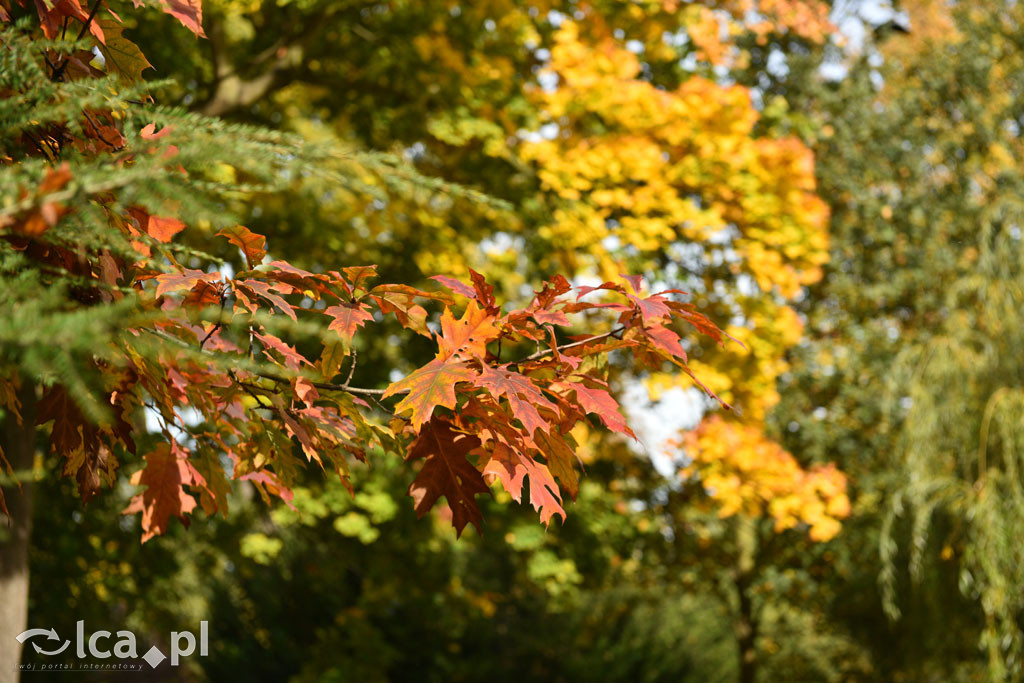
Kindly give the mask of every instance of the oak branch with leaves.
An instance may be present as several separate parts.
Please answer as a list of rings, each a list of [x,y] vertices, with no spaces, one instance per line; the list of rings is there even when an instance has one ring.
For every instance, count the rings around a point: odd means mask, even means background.
[[[121,463],[138,454],[146,461],[131,480],[143,487],[125,512],[141,514],[143,541],[166,531],[173,516],[186,523],[197,506],[209,514],[226,511],[231,479],[251,482],[265,498],[291,499],[290,485],[307,461],[348,480],[349,465],[377,447],[423,463],[408,490],[421,516],[443,495],[458,533],[482,518],[475,497],[488,492],[487,478],[497,481],[519,502],[529,479],[528,498],[546,524],[579,489],[572,426],[592,417],[614,431],[632,435],[594,358],[626,350],[640,363],[661,367],[668,361],[689,374],[681,332],[687,327],[722,342],[718,328],[675,290],[649,294],[637,275],[591,287],[573,287],[560,275],[544,283],[525,307],[504,311],[484,277],[473,272],[471,283],[436,276],[444,290],[432,291],[379,282],[373,265],[312,272],[269,257],[264,237],[224,218],[224,203],[241,194],[273,191],[300,162],[314,162],[346,183],[345,171],[328,169],[338,155],[277,134],[153,106],[139,77],[146,59],[119,31],[119,17],[101,1],[87,9],[76,0],[35,3],[43,35],[24,18],[25,8],[0,3],[0,18],[11,23],[0,51],[0,88],[3,92],[3,204],[0,208],[0,279],[13,314],[1,327],[0,403],[30,436],[34,425],[50,424],[49,443],[86,502],[114,480]],[[436,358],[387,387],[360,387],[354,339],[387,318],[437,343]],[[179,241],[186,227],[221,224],[217,237],[235,246],[244,264],[237,271]],[[159,7],[202,36],[199,0],[160,0]],[[162,441],[140,454],[133,437],[145,409],[157,416]],[[225,180],[210,169],[217,163],[244,170],[244,177]],[[431,305],[441,313],[434,331],[428,323]],[[90,45],[107,57],[97,66]]]

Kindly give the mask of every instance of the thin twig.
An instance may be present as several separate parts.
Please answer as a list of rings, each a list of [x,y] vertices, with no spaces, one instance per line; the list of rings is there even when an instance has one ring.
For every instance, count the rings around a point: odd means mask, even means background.
[[[248,384],[239,380],[237,376],[233,370],[228,370],[229,374],[236,383],[247,393],[254,398],[260,408],[270,410],[274,409],[272,405],[265,405],[259,395],[253,392]]]
[[[627,329],[621,326],[609,332],[589,337],[585,339],[574,342],[553,348],[547,348],[539,351],[517,362],[522,363],[538,359],[556,350],[560,352],[565,350],[583,345],[606,338],[613,337]]]
[[[354,348],[352,348],[352,354],[351,363],[348,375],[344,383],[346,385],[350,385],[353,378],[356,366],[357,360],[357,350]]]
[[[82,112],[96,133],[98,138],[104,143],[116,151],[122,148],[110,142],[104,138],[97,124],[86,110],[83,109]]]
[[[80,41],[88,30],[103,1],[104,0],[96,0],[91,10],[76,39],[76,41]]]
[[[41,53],[46,63],[51,70],[51,77],[57,73],[58,67],[50,59],[45,50],[44,49]]]
[[[226,298],[226,292],[222,291],[220,297],[220,312],[218,318],[218,320],[211,330],[206,334],[199,344],[200,350],[203,350],[204,345],[217,330],[221,328],[223,320],[224,310]]]
[[[387,389],[369,389],[349,386],[348,384],[338,384],[318,382],[311,383],[317,388],[327,390],[340,391],[344,391],[349,393],[360,394],[371,396],[381,396],[386,393]],[[406,393],[404,392],[395,392],[398,393]]]
[[[395,417],[394,412],[383,405],[376,397],[370,396],[369,399],[384,412],[389,415]],[[409,420],[406,418],[399,418],[407,421]]]

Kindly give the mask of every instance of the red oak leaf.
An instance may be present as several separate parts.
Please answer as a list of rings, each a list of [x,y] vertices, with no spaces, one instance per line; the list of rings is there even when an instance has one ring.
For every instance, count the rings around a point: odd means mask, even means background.
[[[62,27],[68,18],[75,19],[83,25],[89,20],[89,13],[78,0],[34,0],[46,37],[52,39],[57,38],[62,32]],[[102,28],[93,20],[89,25],[89,32],[96,37],[99,42],[103,43],[105,39]]]
[[[190,290],[200,282],[214,282],[221,277],[220,273],[208,273],[198,270],[184,269],[179,273],[171,273],[158,275],[155,279],[157,283],[156,296],[159,297],[171,292],[186,290]]]
[[[242,225],[236,225],[219,231],[216,236],[222,236],[241,250],[245,256],[248,267],[252,269],[261,263],[266,254],[266,240],[264,236],[252,232]]]
[[[475,298],[484,308],[489,314],[496,315],[501,311],[497,305],[493,294],[494,286],[486,282],[484,276],[470,268],[470,273],[474,288]]]
[[[255,472],[251,472],[240,477],[241,480],[250,481],[268,504],[270,495],[279,498],[293,510],[297,510],[293,504],[294,494],[292,490],[282,484],[279,478],[271,472],[266,470],[262,470]]]
[[[500,335],[501,329],[494,316],[478,306],[476,301],[471,301],[460,319],[456,320],[447,307],[441,317],[441,334],[438,340],[439,348],[438,359],[446,359],[456,355],[483,358],[486,354],[486,344]]]
[[[532,317],[540,324],[552,324],[562,326],[568,326],[570,323],[567,317],[563,311],[535,310],[531,312]]]
[[[572,499],[575,500],[580,483],[573,463],[578,459],[569,442],[571,436],[567,434],[552,434],[539,429],[535,435],[539,451],[544,457],[552,474],[556,476]]]
[[[131,484],[147,486],[145,491],[134,496],[122,514],[142,513],[142,543],[156,535],[165,533],[171,516],[177,516],[187,527],[190,520],[185,516],[196,507],[196,500],[184,490],[183,486],[205,486],[205,481],[188,460],[189,453],[175,441],[159,444],[155,450],[145,456],[146,466],[131,477]]]
[[[435,407],[453,408],[456,402],[455,385],[461,381],[472,381],[478,373],[465,363],[437,358],[401,380],[390,385],[384,393],[385,397],[405,392],[409,394],[395,406],[396,413],[411,410],[412,428],[418,430],[420,426],[431,418]]]
[[[347,267],[342,269],[345,275],[351,283],[353,288],[360,288],[364,280],[377,277],[376,265],[362,266]]]
[[[493,368],[485,364],[482,368],[480,375],[474,378],[474,383],[490,392],[496,399],[502,396],[506,397],[512,410],[514,417],[522,422],[531,437],[538,428],[549,432],[553,425],[543,419],[537,410],[537,406],[547,408],[557,414],[559,409],[542,395],[539,389],[526,377],[519,373],[511,372],[503,367]]]
[[[157,0],[163,11],[176,19],[184,26],[190,30],[198,37],[205,37],[202,25],[202,9],[201,0]],[[134,7],[138,8],[147,4],[142,0],[132,0]]]
[[[239,295],[239,301],[253,313],[257,307],[255,300],[257,296],[261,297],[271,302],[276,308],[295,320],[297,319],[292,306],[276,292],[292,293],[291,286],[286,284],[272,284],[259,280],[251,279],[239,280],[233,282],[236,294]]]
[[[265,354],[267,350],[274,350],[283,357],[286,367],[297,371],[304,365],[311,365],[311,363],[294,348],[275,336],[268,333],[263,334],[252,332],[253,336],[261,342],[266,347]],[[269,357],[274,360],[272,356]]]
[[[644,329],[646,335],[652,342],[655,347],[685,361],[687,357],[686,353],[680,344],[678,335],[664,326],[656,324]]]
[[[332,306],[324,310],[324,314],[333,318],[328,328],[337,332],[346,343],[350,344],[358,328],[373,320],[373,316],[369,311],[367,304],[357,303]]]
[[[435,298],[435,295],[404,285],[387,284],[378,286],[369,291],[369,295],[378,305],[382,313],[395,315],[401,325],[427,337],[433,337],[426,323],[427,311],[415,302],[416,297]]]
[[[186,225],[182,222],[174,218],[155,216],[140,208],[132,208],[128,211],[138,222],[141,230],[157,241],[164,243],[170,242],[174,235],[185,229]]]
[[[620,410],[620,406],[613,396],[605,389],[588,387],[581,382],[563,382],[553,386],[553,388],[574,391],[579,404],[586,412],[596,414],[603,423],[610,429],[637,438],[627,423]]]
[[[495,445],[494,452],[484,468],[484,473],[496,476],[504,488],[516,502],[521,502],[524,477],[529,476],[529,488],[530,502],[540,515],[540,521],[547,525],[555,514],[561,515],[563,522],[567,517],[561,503],[561,495],[557,484],[546,467],[530,458],[522,455],[505,445],[500,443]]]
[[[643,278],[639,275],[632,275],[620,274],[620,276],[628,282],[634,291],[638,295],[642,287]]]
[[[471,299],[476,299],[476,291],[472,288],[460,281],[446,276],[437,275],[430,278],[440,283],[456,293]]]
[[[448,421],[436,417],[427,423],[409,449],[407,460],[425,459],[423,467],[408,489],[409,495],[414,499],[416,513],[420,518],[427,513],[441,495],[445,496],[452,515],[452,523],[459,536],[468,523],[472,523],[481,531],[482,514],[475,500],[475,495],[490,492],[481,474],[466,458],[469,453],[480,446],[480,441],[476,437],[456,431]]]
[[[645,298],[641,298],[633,295],[627,295],[640,312],[645,321],[660,318],[667,318],[670,314],[670,309],[666,304],[667,300],[659,296],[653,296]]]

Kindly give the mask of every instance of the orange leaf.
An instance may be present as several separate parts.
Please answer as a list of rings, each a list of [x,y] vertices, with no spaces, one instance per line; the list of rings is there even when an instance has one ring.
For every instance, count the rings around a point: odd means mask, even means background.
[[[343,268],[342,271],[349,280],[354,288],[358,288],[362,286],[364,280],[377,277],[376,265],[370,265],[368,266],[356,266]]]
[[[439,348],[438,359],[446,359],[456,355],[467,355],[483,358],[486,354],[486,344],[500,335],[501,330],[494,316],[479,307],[475,301],[471,301],[460,319],[456,320],[447,307],[441,317],[441,334],[438,340]]]
[[[157,0],[163,11],[176,19],[184,26],[190,30],[198,37],[205,37],[202,25],[202,11],[201,0]],[[135,8],[143,7],[147,3],[143,0],[132,0]]]
[[[177,516],[187,527],[188,521],[186,515],[196,508],[196,500],[184,491],[183,485],[204,486],[206,482],[188,460],[188,452],[174,441],[158,445],[156,450],[145,456],[146,464],[145,468],[135,473],[130,481],[134,484],[147,486],[145,491],[133,497],[123,514],[142,513],[143,544],[154,536],[165,533],[171,516]]]
[[[403,379],[390,385],[384,394],[385,397],[408,391],[408,395],[395,406],[396,412],[412,411],[411,419],[413,428],[418,429],[425,422],[430,419],[435,407],[440,406],[452,409],[456,404],[455,386],[457,382],[473,380],[478,374],[465,363],[436,359]]]
[[[373,321],[373,316],[369,311],[369,307],[364,304],[345,304],[333,306],[324,310],[324,314],[334,318],[328,327],[339,334],[346,343],[350,343],[358,329],[368,321]]]
[[[158,297],[170,292],[191,289],[196,286],[198,282],[212,282],[220,278],[220,273],[206,273],[199,270],[185,269],[180,273],[159,274],[155,279],[158,284],[156,291],[156,296]]]
[[[248,266],[251,269],[260,264],[266,255],[266,240],[264,236],[252,232],[240,224],[232,227],[222,229],[216,234],[226,238],[243,252]]]
[[[611,430],[626,434],[636,439],[635,435],[626,422],[625,418],[620,411],[620,406],[613,396],[606,390],[598,388],[591,388],[580,382],[558,383],[558,388],[573,390],[579,404],[586,412],[596,414],[605,425]]]
[[[268,350],[274,350],[284,358],[285,366],[293,370],[297,371],[304,365],[311,365],[308,360],[293,347],[284,342],[274,335],[267,333],[263,334],[252,332],[253,336],[257,339],[264,345],[265,349],[264,353],[273,360],[274,358],[267,353]]]
[[[566,515],[561,503],[560,490],[547,468],[527,456],[521,455],[504,444],[495,444],[494,452],[484,469],[484,473],[495,475],[506,490],[516,502],[521,502],[524,477],[528,475],[530,479],[530,502],[539,513],[541,522],[547,525],[555,514],[559,514],[564,522]]]
[[[292,286],[285,284],[283,285],[272,284],[259,280],[247,279],[240,281],[234,281],[236,294],[242,294],[243,304],[248,303],[247,308],[254,312],[257,304],[253,300],[257,295],[271,302],[276,308],[295,320],[297,319],[292,306],[274,291],[281,291],[282,286],[290,293]]]

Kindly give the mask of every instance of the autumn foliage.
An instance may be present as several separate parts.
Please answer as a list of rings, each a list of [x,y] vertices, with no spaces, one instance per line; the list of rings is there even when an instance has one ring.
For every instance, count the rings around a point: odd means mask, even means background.
[[[55,121],[23,138],[24,147],[7,156],[8,165],[34,158],[50,162],[36,185],[0,213],[0,240],[39,272],[70,271],[76,279],[73,305],[88,312],[111,306],[123,311],[122,324],[88,361],[103,379],[98,402],[79,399],[83,387],[44,379],[36,423],[50,424],[50,445],[86,502],[111,483],[125,458],[137,454],[145,463],[131,480],[143,488],[124,512],[141,513],[143,541],[166,531],[172,516],[186,522],[198,506],[208,514],[226,511],[231,479],[251,482],[264,497],[291,502],[290,486],[305,461],[346,479],[350,464],[375,449],[397,451],[422,464],[408,491],[422,516],[444,495],[457,531],[482,519],[475,496],[488,493],[487,479],[497,480],[517,502],[526,496],[546,524],[578,493],[578,473],[572,429],[580,421],[595,419],[611,430],[632,436],[595,358],[623,350],[651,368],[670,363],[690,375],[682,334],[690,330],[722,343],[718,328],[676,289],[648,292],[640,276],[623,276],[596,286],[573,286],[561,275],[549,279],[523,307],[505,311],[483,276],[471,271],[471,282],[435,276],[442,289],[423,290],[404,284],[380,283],[373,265],[312,272],[269,257],[266,239],[239,225],[225,227],[216,236],[237,248],[242,266],[229,270],[177,249],[176,241],[191,228],[168,196],[160,208],[125,202],[118,193],[143,167],[197,185],[204,179],[180,165],[182,144],[195,132],[168,125],[127,126],[120,111],[96,107],[77,111],[78,122]],[[357,357],[352,340],[386,319],[433,341],[437,348],[435,359],[385,388],[356,386]],[[98,3],[88,11],[75,0],[35,3],[46,36],[62,37],[70,24],[109,55],[115,40],[120,54],[140,52],[117,31],[118,17]],[[106,223],[108,247],[76,243],[61,229],[72,216],[70,200],[84,196]],[[48,48],[43,58],[50,79],[87,84],[102,75],[87,53]],[[79,184],[75,166],[61,159],[65,149],[109,165],[121,173],[105,184]],[[136,447],[132,423],[143,410],[157,416],[164,441],[145,454]],[[198,1],[162,0],[160,7],[198,35],[202,34]],[[0,380],[0,401],[17,414],[16,388],[36,378],[17,373]],[[139,62],[125,70],[108,57],[107,68],[130,80],[137,79]],[[432,323],[430,307],[441,314]]]
[[[788,453],[754,427],[732,424],[716,416],[704,422],[697,431],[686,433],[683,444],[691,462],[680,472],[684,477],[698,481],[722,518],[741,514],[751,517],[769,517],[773,519],[775,530],[780,531],[802,525],[806,526],[811,540],[828,541],[840,531],[840,521],[850,514],[850,504],[846,492],[846,477],[832,464],[805,469]]]

